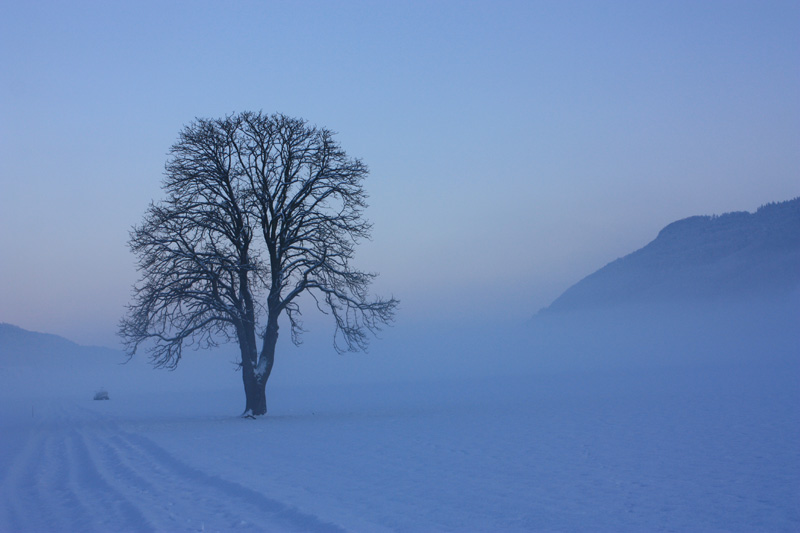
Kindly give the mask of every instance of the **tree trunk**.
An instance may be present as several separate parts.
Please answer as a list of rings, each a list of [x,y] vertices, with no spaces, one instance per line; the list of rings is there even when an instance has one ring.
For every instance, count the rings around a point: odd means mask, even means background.
[[[246,405],[242,417],[253,417],[262,415],[266,413],[265,383],[260,384],[252,367],[252,365],[249,372],[243,367],[243,381],[246,399]]]
[[[243,416],[248,417],[261,416],[267,414],[266,393],[266,385],[271,373],[274,363],[275,349],[278,337],[278,327],[277,318],[269,317],[261,351],[257,365],[243,365],[243,377],[246,399],[246,405]]]
[[[243,417],[250,417],[260,410],[259,408],[263,402],[265,412],[265,400],[262,402],[259,397],[264,397],[263,389],[259,395],[259,388],[256,376],[257,349],[255,332],[252,327],[248,327],[244,324],[240,324],[238,328],[238,333],[241,356],[241,360],[242,376],[246,400],[245,410],[242,414]]]

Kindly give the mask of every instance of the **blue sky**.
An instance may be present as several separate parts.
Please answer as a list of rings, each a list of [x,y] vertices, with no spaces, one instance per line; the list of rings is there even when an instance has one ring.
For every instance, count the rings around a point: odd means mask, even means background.
[[[157,198],[167,151],[181,127],[196,117],[217,117],[242,109],[281,112],[336,130],[345,150],[368,163],[374,240],[361,247],[357,265],[381,273],[375,291],[402,299],[401,322],[523,321],[574,282],[612,260],[648,243],[666,223],[686,216],[744,210],[800,195],[800,9],[798,2],[537,2],[4,2],[0,14],[0,321],[62,335],[85,344],[115,345],[114,333],[137,273],[126,244],[129,227],[139,222],[148,202]]]

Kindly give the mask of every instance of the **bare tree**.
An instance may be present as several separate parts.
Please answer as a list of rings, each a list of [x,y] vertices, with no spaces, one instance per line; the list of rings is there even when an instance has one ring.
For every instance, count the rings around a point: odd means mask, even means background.
[[[391,321],[398,302],[394,299],[369,299],[368,288],[375,275],[356,270],[350,265],[357,242],[370,236],[371,225],[363,218],[366,196],[361,184],[369,172],[362,161],[348,157],[328,130],[309,126],[305,121],[285,116],[246,112],[215,120],[198,119],[181,132],[178,142],[171,148],[163,188],[168,198],[147,208],[143,224],[132,229],[130,247],[137,256],[142,279],[134,288],[134,299],[120,325],[120,334],[131,357],[144,342],[155,365],[173,368],[179,363],[184,346],[209,346],[235,339],[240,347],[242,375],[246,399],[245,416],[255,416],[267,413],[265,388],[273,367],[280,318],[284,313],[289,321],[293,341],[298,344],[302,328],[298,296],[310,293],[320,310],[331,315],[335,321],[334,346],[338,351],[365,349],[372,334]]]

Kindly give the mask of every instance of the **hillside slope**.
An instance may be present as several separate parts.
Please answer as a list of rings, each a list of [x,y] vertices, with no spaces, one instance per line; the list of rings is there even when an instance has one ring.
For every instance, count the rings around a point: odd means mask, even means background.
[[[95,357],[118,361],[122,359],[120,352],[108,348],[83,346],[57,335],[29,331],[7,323],[0,323],[0,367],[39,366],[43,364],[60,365],[73,365],[77,358],[87,359]]]
[[[10,324],[0,323],[0,391],[13,396],[30,396],[45,397],[73,395],[84,398],[91,397],[97,389],[107,389],[113,397],[122,391],[213,390],[229,386],[239,386],[241,379],[235,371],[236,367],[227,354],[214,351],[188,351],[179,371],[173,372],[153,368],[145,354],[138,354],[129,361],[125,353],[108,348],[83,346],[56,335],[29,331]]]
[[[762,206],[755,213],[737,212],[714,216],[695,216],[669,224],[646,246],[603,267],[566,290],[543,312],[569,311],[630,304],[679,302],[689,300],[710,301],[742,297],[782,294],[795,290],[800,284],[800,197],[789,201]]]

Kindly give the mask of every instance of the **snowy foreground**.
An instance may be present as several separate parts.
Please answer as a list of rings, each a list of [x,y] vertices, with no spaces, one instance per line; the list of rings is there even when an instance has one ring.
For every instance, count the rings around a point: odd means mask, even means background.
[[[276,386],[270,390],[270,416],[253,421],[234,416],[244,400],[238,387],[215,392],[136,393],[111,391],[111,401],[92,401],[90,395],[46,399],[4,398],[0,413],[0,531],[528,531],[800,531],[800,399],[796,361],[772,361],[768,364],[681,365],[624,372],[567,372],[477,380],[412,382],[381,385]]]

